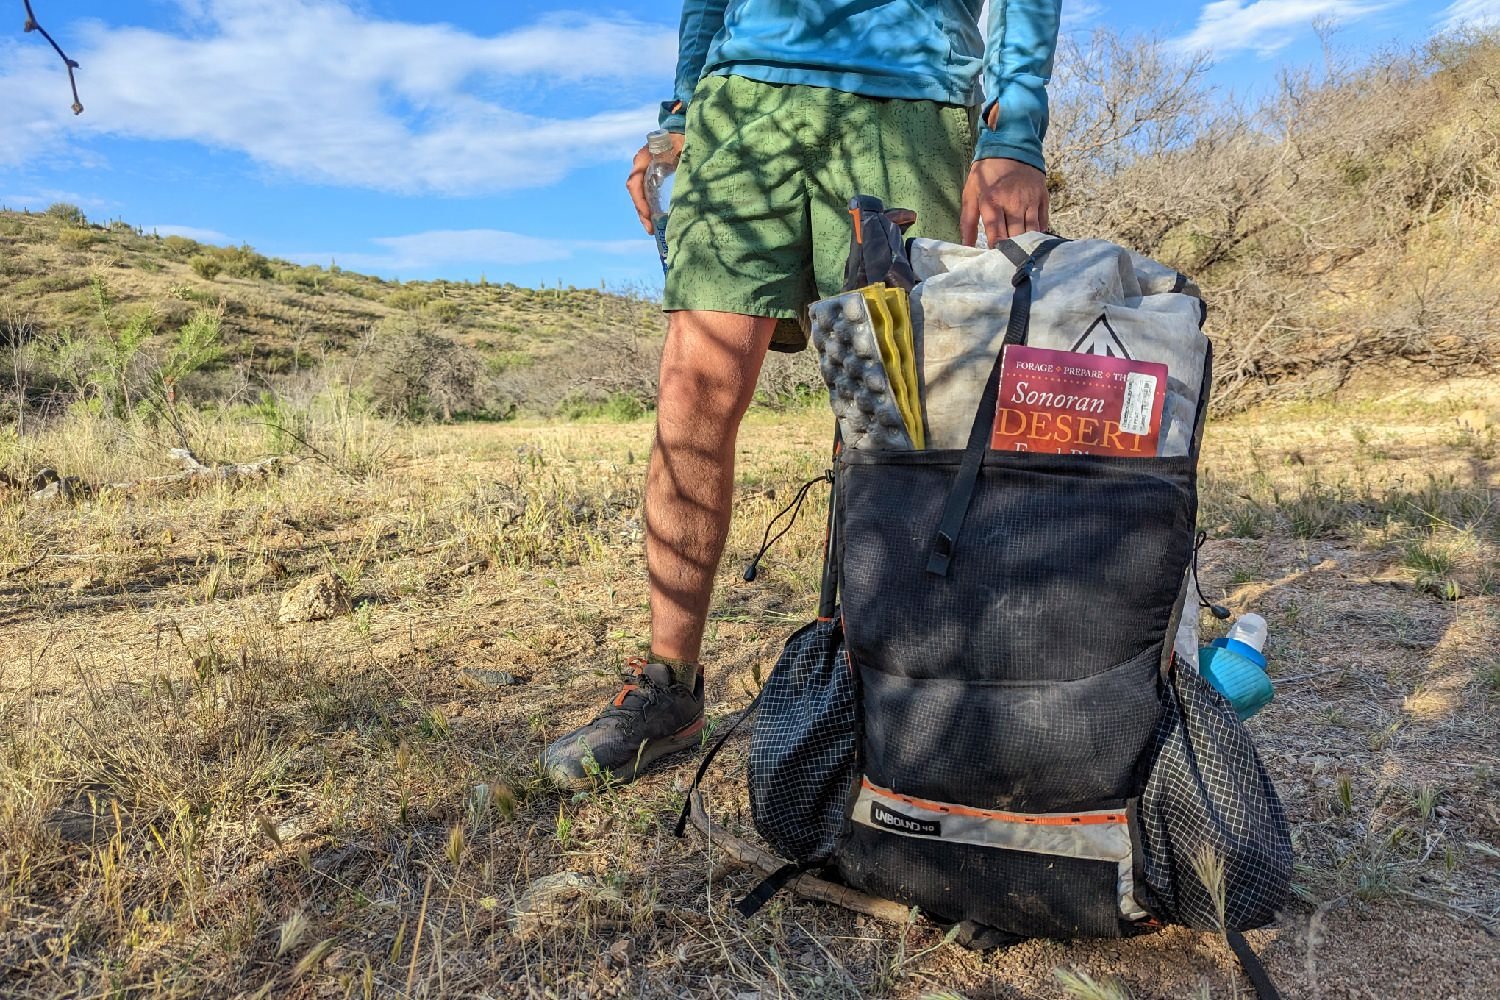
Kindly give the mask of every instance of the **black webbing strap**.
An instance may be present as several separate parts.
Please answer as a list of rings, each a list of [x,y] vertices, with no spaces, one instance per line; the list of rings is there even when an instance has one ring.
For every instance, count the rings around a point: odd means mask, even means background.
[[[1005,256],[1015,266],[1019,268],[1025,264],[1029,257],[1028,253],[1018,244],[1013,240],[1007,239],[1000,242],[995,248]]]
[[[688,791],[686,800],[675,828],[675,835],[679,838],[683,837],[691,812],[693,796],[697,791],[710,765],[717,755],[740,725],[754,713],[766,689],[763,685],[761,690],[741,714],[726,730],[704,757],[696,773],[693,781]]]
[[[1226,940],[1251,983],[1259,1000],[1280,1000],[1280,995],[1258,957],[1241,932],[1232,930],[1225,933]]]
[[[1009,322],[1004,340],[984,387],[959,470],[946,502],[926,570],[933,575],[946,576],[992,435],[999,388],[998,383],[1006,346],[1025,343],[1028,334],[1034,290],[1033,278],[1036,270],[1053,249],[1067,241],[1061,238],[1052,238],[1042,243],[1019,264],[1012,280],[1014,292]],[[996,248],[1010,257],[1009,247],[1019,249],[1012,241],[1006,240]]]
[[[741,916],[748,918],[756,913],[783,888],[794,879],[809,870],[809,866],[793,863],[787,863],[762,880],[754,889],[733,906]]]

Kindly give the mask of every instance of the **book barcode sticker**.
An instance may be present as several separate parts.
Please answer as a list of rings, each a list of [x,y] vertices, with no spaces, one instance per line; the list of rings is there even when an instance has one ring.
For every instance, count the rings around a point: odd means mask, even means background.
[[[1131,372],[1126,374],[1124,396],[1119,424],[1123,432],[1137,435],[1149,433],[1150,429],[1158,378],[1153,375]]]

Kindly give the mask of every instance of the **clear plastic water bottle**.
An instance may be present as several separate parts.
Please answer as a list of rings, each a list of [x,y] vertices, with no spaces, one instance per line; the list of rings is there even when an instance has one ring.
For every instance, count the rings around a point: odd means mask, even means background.
[[[666,230],[671,196],[672,181],[677,165],[672,134],[663,128],[648,133],[646,146],[651,157],[644,179],[644,189],[664,274],[667,266]]]
[[[1247,720],[1272,700],[1274,693],[1273,685],[1266,671],[1267,662],[1263,651],[1267,636],[1267,623],[1261,615],[1251,613],[1239,616],[1224,638],[1215,640],[1200,652],[1200,674],[1229,701],[1242,721]]]

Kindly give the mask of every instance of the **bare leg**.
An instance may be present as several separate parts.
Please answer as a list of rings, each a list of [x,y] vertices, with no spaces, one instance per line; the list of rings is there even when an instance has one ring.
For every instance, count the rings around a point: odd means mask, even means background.
[[[739,424],[749,404],[776,320],[709,311],[672,312],[660,370],[656,437],[648,473],[645,508],[653,654],[675,660],[696,661],[699,657],[715,574],[728,532],[733,496],[735,449]]]

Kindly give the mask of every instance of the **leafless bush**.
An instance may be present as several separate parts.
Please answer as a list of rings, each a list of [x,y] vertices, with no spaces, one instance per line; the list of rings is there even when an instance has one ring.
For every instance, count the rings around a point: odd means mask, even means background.
[[[566,409],[615,400],[631,399],[642,409],[654,408],[661,347],[660,339],[623,332],[601,334],[584,334],[571,339],[564,350],[553,351],[531,363],[507,367],[494,378],[498,392],[521,408],[536,413],[557,414]]]
[[[406,316],[380,324],[373,328],[359,348],[355,364],[366,392],[381,413],[409,419],[439,419],[450,422],[457,415],[491,413],[498,404],[492,382],[487,378],[480,354],[446,335],[430,322],[415,316]]]
[[[1495,35],[1439,39],[1420,52],[1386,55],[1354,68],[1331,56],[1324,71],[1285,76],[1276,95],[1252,110],[1219,99],[1204,85],[1202,61],[1171,59],[1160,44],[1099,32],[1060,51],[1051,158],[1056,224],[1063,233],[1110,238],[1156,257],[1199,279],[1209,301],[1217,350],[1218,405],[1234,407],[1284,392],[1338,386],[1358,364],[1399,359],[1439,371],[1500,358],[1500,341],[1491,322],[1500,294],[1493,270],[1465,269],[1460,251],[1500,189],[1500,42]],[[1440,261],[1416,260],[1419,236]]]

